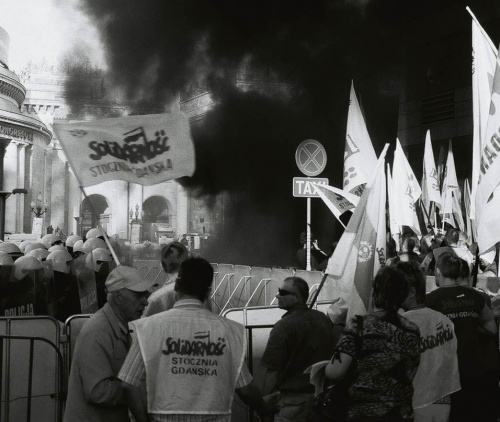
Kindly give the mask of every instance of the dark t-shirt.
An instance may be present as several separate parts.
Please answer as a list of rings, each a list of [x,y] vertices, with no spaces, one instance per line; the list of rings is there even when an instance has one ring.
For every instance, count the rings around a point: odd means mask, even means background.
[[[477,327],[490,320],[490,313],[484,313],[489,309],[485,305],[485,301],[481,294],[473,289],[461,286],[440,287],[426,296],[426,305],[430,308],[442,313],[453,321],[457,340],[457,352],[461,382],[477,380],[482,377],[484,366],[481,355],[481,349]]]
[[[275,325],[270,335],[262,360],[262,365],[269,370],[279,372],[278,387],[279,391],[308,392],[313,392],[314,388],[309,381],[309,374],[303,374],[304,370],[313,364],[323,360],[328,360],[332,357],[335,346],[334,341],[333,328],[331,323],[324,313],[307,308],[305,305],[287,312]]]

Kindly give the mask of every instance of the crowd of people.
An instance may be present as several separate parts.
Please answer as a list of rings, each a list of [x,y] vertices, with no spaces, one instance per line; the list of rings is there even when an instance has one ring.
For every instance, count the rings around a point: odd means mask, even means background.
[[[280,308],[286,311],[272,329],[260,362],[262,378],[254,381],[246,362],[247,338],[244,326],[213,312],[210,299],[214,274],[212,266],[203,258],[191,257],[182,242],[172,242],[161,250],[161,261],[166,277],[162,287],[146,280],[132,267],[120,265],[113,269],[102,282],[101,304],[79,334],[72,359],[64,418],[64,422],[117,421],[164,421],[209,422],[230,421],[234,394],[251,407],[262,421],[318,422],[344,420],[355,422],[414,422],[498,421],[500,414],[500,374],[496,300],[471,286],[471,273],[474,269],[474,255],[466,249],[463,234],[452,228],[440,239],[422,239],[419,252],[414,238],[404,238],[399,254],[389,260],[373,278],[370,312],[346,321],[346,300],[336,300],[326,314],[308,307],[309,285],[300,277],[289,277],[283,280],[276,296]],[[345,406],[328,416],[315,411],[315,396],[332,383],[345,390]],[[426,293],[426,276],[435,275],[436,289]],[[71,259],[84,256],[75,241],[72,245]],[[484,272],[492,271],[495,259],[482,268]],[[68,259],[59,261],[69,266]],[[94,265],[103,264],[99,258]]]

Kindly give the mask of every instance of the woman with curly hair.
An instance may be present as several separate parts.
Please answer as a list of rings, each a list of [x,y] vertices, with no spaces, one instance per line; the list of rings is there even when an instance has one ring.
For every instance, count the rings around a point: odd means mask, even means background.
[[[404,272],[396,267],[384,267],[379,270],[373,282],[372,300],[373,311],[367,315],[354,317],[348,322],[336,348],[336,352],[325,370],[326,377],[334,381],[339,381],[347,377],[350,379],[348,390],[347,421],[355,422],[406,422],[413,421],[412,399],[413,393],[412,381],[420,361],[420,333],[416,325],[400,315],[398,311],[409,292],[409,283]]]

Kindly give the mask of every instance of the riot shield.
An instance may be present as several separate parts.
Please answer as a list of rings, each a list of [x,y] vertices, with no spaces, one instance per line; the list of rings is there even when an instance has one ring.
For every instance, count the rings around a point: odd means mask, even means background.
[[[46,290],[44,280],[44,269],[34,269],[19,270],[13,267],[10,270],[9,266],[2,266],[1,292],[0,311],[0,316],[20,316],[47,315],[48,313]]]
[[[54,276],[53,276],[56,301],[56,311],[55,318],[63,322],[72,315],[79,314],[80,312],[80,300],[77,279],[75,275],[70,272],[68,273],[58,271],[54,271]]]
[[[45,290],[46,299],[47,307],[47,314],[55,318],[57,313],[57,294],[55,282],[54,277],[54,273],[52,265],[52,261],[48,260],[42,260],[43,270],[43,274]]]
[[[98,309],[95,274],[92,268],[88,268],[86,265],[86,255],[83,254],[74,259],[71,263],[71,274],[74,276],[78,290],[79,304],[80,304],[78,313],[95,313]]]
[[[99,262],[99,266],[98,271],[95,272],[96,285],[97,291],[97,296],[98,304],[99,308],[103,307],[106,302],[106,297],[105,282],[110,272],[116,267],[116,263],[113,261],[103,261]]]

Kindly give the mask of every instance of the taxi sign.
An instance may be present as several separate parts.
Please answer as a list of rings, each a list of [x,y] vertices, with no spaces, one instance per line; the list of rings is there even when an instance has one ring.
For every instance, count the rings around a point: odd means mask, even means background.
[[[327,178],[320,178],[298,177],[293,177],[293,197],[319,197],[312,185],[312,183],[322,184],[327,186],[329,182]]]
[[[317,140],[309,139],[302,142],[298,147],[295,155],[296,163],[299,169],[304,175],[312,177],[319,175],[325,168],[327,160],[326,151],[322,145]]]

